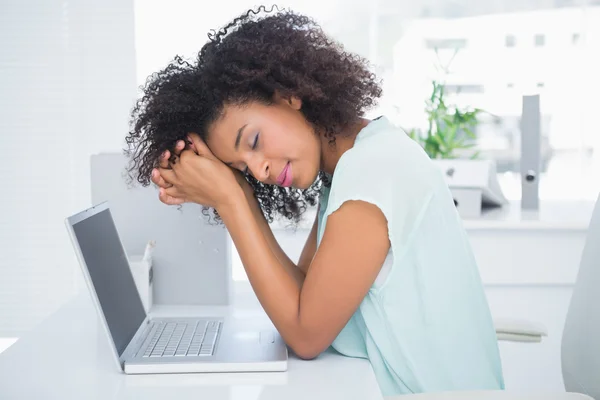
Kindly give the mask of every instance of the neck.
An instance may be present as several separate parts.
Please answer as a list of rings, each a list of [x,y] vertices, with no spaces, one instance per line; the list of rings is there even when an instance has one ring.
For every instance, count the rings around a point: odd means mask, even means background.
[[[321,136],[321,170],[326,173],[332,175],[342,155],[348,150],[353,147],[356,138],[359,132],[371,122],[370,120],[363,118],[359,118],[357,122],[350,125],[340,133],[335,136],[335,144],[331,145],[328,138]]]

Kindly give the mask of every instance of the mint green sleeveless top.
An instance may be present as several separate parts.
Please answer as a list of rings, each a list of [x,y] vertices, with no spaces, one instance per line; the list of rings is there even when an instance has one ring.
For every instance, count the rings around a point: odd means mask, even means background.
[[[332,344],[333,348],[345,356],[369,358],[383,394],[392,395],[435,391],[505,389],[496,334],[476,262],[467,236],[442,173],[431,161],[419,145],[384,117],[379,117],[360,131],[353,147],[343,154],[334,171],[330,188],[323,188],[319,206],[317,244],[321,243],[328,216],[349,200],[359,200],[375,204],[387,218],[391,248],[378,277],[354,314]]]

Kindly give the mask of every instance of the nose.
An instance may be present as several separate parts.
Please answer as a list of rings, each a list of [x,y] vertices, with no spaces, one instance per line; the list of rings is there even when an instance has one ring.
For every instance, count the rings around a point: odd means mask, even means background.
[[[270,172],[270,164],[267,160],[263,159],[256,159],[252,160],[249,160],[248,164],[248,168],[253,176],[262,183],[266,183],[269,178]]]

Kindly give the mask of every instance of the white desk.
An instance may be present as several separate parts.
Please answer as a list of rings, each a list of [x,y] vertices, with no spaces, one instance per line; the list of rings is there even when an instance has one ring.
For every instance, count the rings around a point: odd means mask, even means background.
[[[35,329],[22,337],[15,344],[0,355],[0,399],[61,399],[96,399],[100,400],[123,399],[165,400],[170,399],[218,400],[222,399],[281,400],[306,399],[317,400],[350,399],[371,400],[382,399],[371,365],[366,360],[350,358],[328,351],[314,360],[306,361],[290,356],[287,372],[265,373],[193,374],[153,375],[125,375],[116,368],[106,337],[98,323],[98,319],[87,292],[83,292]],[[223,307],[209,308],[216,314],[228,313],[254,321],[264,321],[264,313],[252,308],[233,310]],[[159,315],[166,311],[176,311],[180,315],[192,314],[200,308],[171,308],[165,309],[158,308],[154,315]]]
[[[585,201],[542,201],[538,210],[522,210],[519,201],[512,201],[505,206],[484,211],[480,218],[464,220],[466,229],[471,231],[476,230],[489,229],[504,230],[508,229],[515,230],[568,230],[575,231],[587,229],[595,203],[594,201]]]

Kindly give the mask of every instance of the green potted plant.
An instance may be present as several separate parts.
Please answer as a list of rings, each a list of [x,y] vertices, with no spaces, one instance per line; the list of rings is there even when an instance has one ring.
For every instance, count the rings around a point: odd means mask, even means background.
[[[461,109],[454,105],[447,105],[445,97],[444,84],[433,80],[431,96],[426,100],[427,130],[412,128],[407,134],[421,145],[430,158],[437,159],[469,158],[474,159],[479,155],[479,151],[472,151],[476,145],[476,137],[474,131],[478,123],[478,117],[482,110],[477,108],[471,109]]]
[[[432,91],[427,99],[425,108],[427,119],[426,129],[412,129],[407,132],[410,137],[422,146],[426,153],[443,172],[451,191],[460,215],[466,218],[478,218],[481,214],[484,206],[502,206],[506,200],[498,183],[496,173],[496,166],[493,160],[479,160],[479,152],[475,149],[477,142],[475,131],[479,122],[478,118],[484,111],[478,108],[460,107],[447,101],[444,79],[432,81]],[[449,73],[449,63],[445,67],[439,62],[438,71],[441,67],[444,76]],[[451,62],[458,50],[456,50],[450,61]]]

